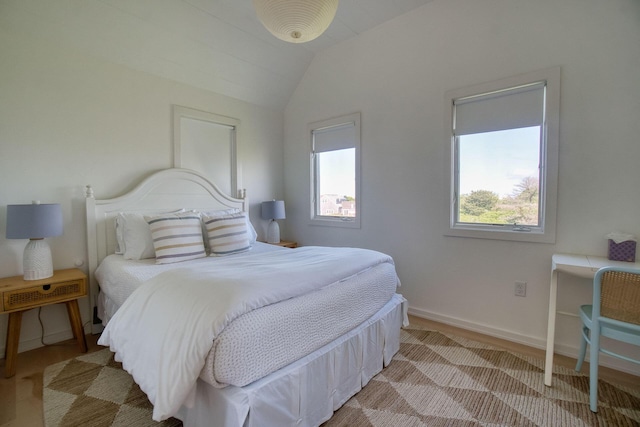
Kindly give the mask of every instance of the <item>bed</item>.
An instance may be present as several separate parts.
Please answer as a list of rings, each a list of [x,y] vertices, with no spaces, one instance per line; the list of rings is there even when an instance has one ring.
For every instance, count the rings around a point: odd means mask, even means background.
[[[254,229],[246,219],[249,203],[243,191],[237,199],[221,193],[218,188],[197,173],[182,169],[168,169],[151,174],[133,189],[119,197],[98,201],[88,186],[86,203],[90,280],[90,298],[96,315],[106,327],[99,343],[109,346],[154,404],[154,420],[175,416],[187,426],[316,426],[329,419],[335,411],[389,363],[399,348],[400,327],[407,324],[406,301],[395,289],[399,285],[392,259],[378,252],[351,248],[305,247],[293,250],[256,242]],[[124,215],[146,218],[156,239],[166,224],[182,223],[197,215],[200,224],[222,218],[242,228],[243,217],[250,248],[213,239],[210,228],[200,229],[209,245],[205,251],[224,256],[195,256],[196,251],[165,252],[157,244],[154,257],[131,257],[126,254],[147,250],[138,235],[123,240],[122,223]],[[188,254],[189,260],[173,259]]]

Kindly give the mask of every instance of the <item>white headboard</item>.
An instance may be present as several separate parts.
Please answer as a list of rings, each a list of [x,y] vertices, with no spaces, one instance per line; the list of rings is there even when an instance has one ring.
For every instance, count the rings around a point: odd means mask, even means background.
[[[240,191],[239,198],[234,198],[221,192],[218,187],[193,170],[172,168],[153,173],[145,178],[132,190],[115,198],[109,199],[95,199],[93,189],[89,184],[86,188],[86,215],[89,277],[90,284],[89,295],[93,312],[97,304],[97,299],[99,288],[94,276],[95,269],[106,256],[115,252],[116,245],[115,218],[119,212],[136,212],[140,213],[177,210],[177,209],[212,210],[231,208],[237,208],[247,212],[249,206],[245,190]],[[92,330],[97,333],[102,329],[100,325],[93,325]]]

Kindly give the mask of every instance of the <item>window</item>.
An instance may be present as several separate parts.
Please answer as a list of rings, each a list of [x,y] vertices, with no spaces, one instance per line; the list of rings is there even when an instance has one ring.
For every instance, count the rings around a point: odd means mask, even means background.
[[[554,243],[555,239],[555,223],[556,211],[560,68],[552,68],[490,83],[448,92],[445,97],[448,126],[447,148],[450,185],[447,202],[447,235],[482,238]]]
[[[360,113],[350,115],[313,123],[308,126],[311,139],[311,224],[356,228],[360,226],[360,197],[359,193],[360,169]]]

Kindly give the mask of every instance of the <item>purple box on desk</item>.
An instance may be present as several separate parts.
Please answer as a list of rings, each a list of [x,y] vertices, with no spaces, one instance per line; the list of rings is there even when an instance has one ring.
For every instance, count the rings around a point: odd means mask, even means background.
[[[631,262],[635,262],[636,242],[632,240],[628,240],[620,243],[616,243],[610,239],[608,241],[609,244],[608,249],[608,259],[610,260]]]

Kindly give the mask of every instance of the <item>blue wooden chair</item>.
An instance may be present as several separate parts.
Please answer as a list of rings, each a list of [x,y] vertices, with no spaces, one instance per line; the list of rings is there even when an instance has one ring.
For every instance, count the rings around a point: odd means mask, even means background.
[[[584,305],[580,307],[580,315],[583,325],[580,352],[575,370],[580,371],[585,358],[587,344],[590,344],[590,410],[597,413],[598,360],[600,352],[628,361],[640,364],[640,360],[617,353],[602,347],[600,337],[604,336],[612,339],[640,346],[640,270],[621,267],[603,267],[596,272],[594,279],[592,305]]]

